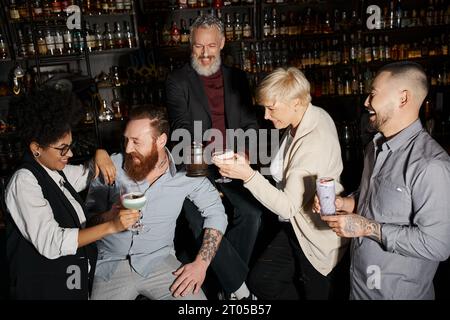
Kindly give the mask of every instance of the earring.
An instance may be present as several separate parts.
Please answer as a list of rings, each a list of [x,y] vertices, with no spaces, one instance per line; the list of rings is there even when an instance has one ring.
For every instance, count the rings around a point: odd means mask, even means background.
[[[36,157],[36,158],[40,156],[40,153],[37,151],[33,153],[34,157]]]

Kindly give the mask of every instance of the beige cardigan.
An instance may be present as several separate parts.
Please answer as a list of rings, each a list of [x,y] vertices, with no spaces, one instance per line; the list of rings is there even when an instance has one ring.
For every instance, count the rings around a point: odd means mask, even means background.
[[[318,272],[324,275],[329,274],[345,252],[348,239],[340,238],[321,220],[319,215],[312,212],[312,202],[315,192],[315,181],[317,177],[333,177],[336,182],[336,193],[341,193],[344,189],[338,181],[343,168],[340,147],[334,122],[324,110],[310,104],[307,109],[284,159],[282,183],[285,187],[280,190],[275,187],[259,173],[243,185],[266,207],[283,218],[289,219],[292,224],[301,247],[305,255]],[[290,130],[288,129],[283,137],[282,141]]]

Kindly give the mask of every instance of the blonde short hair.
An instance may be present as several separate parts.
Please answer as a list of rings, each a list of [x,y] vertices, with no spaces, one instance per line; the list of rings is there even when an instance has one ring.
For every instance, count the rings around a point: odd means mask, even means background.
[[[258,104],[263,105],[263,103],[280,101],[287,102],[296,99],[300,99],[301,105],[306,106],[311,102],[310,88],[310,84],[302,72],[298,69],[294,67],[288,68],[278,68],[268,75],[260,84],[257,89],[256,96],[256,100]]]

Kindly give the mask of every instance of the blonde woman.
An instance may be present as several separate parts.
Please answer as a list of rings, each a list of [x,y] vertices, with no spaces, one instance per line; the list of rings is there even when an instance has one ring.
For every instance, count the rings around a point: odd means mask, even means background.
[[[295,68],[279,68],[265,78],[257,89],[257,103],[265,107],[265,119],[270,120],[277,129],[286,129],[281,141],[281,145],[277,154],[272,160],[270,169],[273,179],[277,182],[275,187],[258,172],[254,171],[243,157],[236,154],[234,161],[213,159],[214,163],[219,167],[222,175],[244,181],[244,185],[264,206],[277,215],[282,225],[281,230],[277,235],[257,262],[249,277],[251,289],[260,299],[289,299],[296,298],[317,299],[328,299],[331,287],[331,273],[341,258],[346,248],[347,240],[338,237],[312,210],[312,204],[315,192],[315,179],[320,176],[333,177],[336,182],[336,192],[340,193],[343,189],[338,180],[343,167],[339,142],[334,122],[324,110],[311,104],[310,84],[301,71]]]

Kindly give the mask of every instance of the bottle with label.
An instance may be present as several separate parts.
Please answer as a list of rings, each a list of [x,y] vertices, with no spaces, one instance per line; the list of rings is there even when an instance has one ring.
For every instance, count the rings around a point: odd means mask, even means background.
[[[110,27],[108,22],[106,22],[105,25],[105,30],[103,35],[104,43],[104,48],[108,50],[113,49],[115,49],[115,43],[113,35],[111,32]]]
[[[103,36],[99,29],[98,24],[93,24],[93,31],[92,31],[95,38],[97,51],[102,51],[104,48],[104,41]]]
[[[110,108],[108,106],[105,100],[103,98],[100,102],[100,109],[98,118],[100,122],[106,122],[110,121],[114,119],[114,114]]]
[[[133,48],[137,46],[136,41],[136,39],[133,33],[131,32],[130,27],[127,21],[124,21],[124,36],[127,49],[128,48]]]
[[[231,17],[230,13],[226,13],[225,18],[226,22],[225,23],[225,37],[227,42],[229,41],[233,41],[234,37],[234,30],[232,20],[231,22]]]
[[[27,52],[27,56],[31,57],[35,55],[35,49],[32,30],[29,26],[26,30],[26,40],[27,48],[26,46]]]
[[[26,45],[24,37],[21,29],[18,29],[17,31],[18,41],[17,45],[18,55],[20,57],[25,57],[27,54]]]
[[[34,18],[41,18],[43,15],[43,11],[42,4],[41,0],[34,0],[33,3],[33,9],[32,13]]]
[[[37,35],[37,42],[39,55],[47,55],[48,51],[45,38],[43,34],[42,30],[38,30]]]
[[[97,43],[95,35],[93,31],[90,26],[89,22],[86,22],[86,40],[87,48],[89,52],[92,52],[97,50]]]
[[[9,13],[11,20],[19,20],[20,18],[19,10],[17,5],[16,4],[16,0],[10,0]]]
[[[54,38],[55,42],[55,54],[60,55],[64,54],[64,44],[63,35],[62,31],[56,29]]]
[[[241,22],[240,13],[238,12],[235,13],[234,32],[234,40],[238,41],[242,40],[243,34],[243,26]]]
[[[171,44],[173,45],[177,45],[180,43],[181,39],[181,35],[180,30],[177,25],[175,21],[173,21],[170,33],[171,37]]]
[[[123,48],[125,47],[125,43],[124,34],[122,33],[121,26],[119,22],[115,22],[114,25],[114,36],[115,48]]]
[[[181,36],[180,40],[182,44],[190,43],[189,42],[189,38],[190,34],[189,29],[188,29],[186,24],[186,20],[182,19],[181,19],[180,23],[181,27]]]
[[[71,30],[67,29],[64,32],[63,36],[64,40],[64,47],[65,51],[67,54],[71,54],[74,53],[73,40],[73,35]]]

